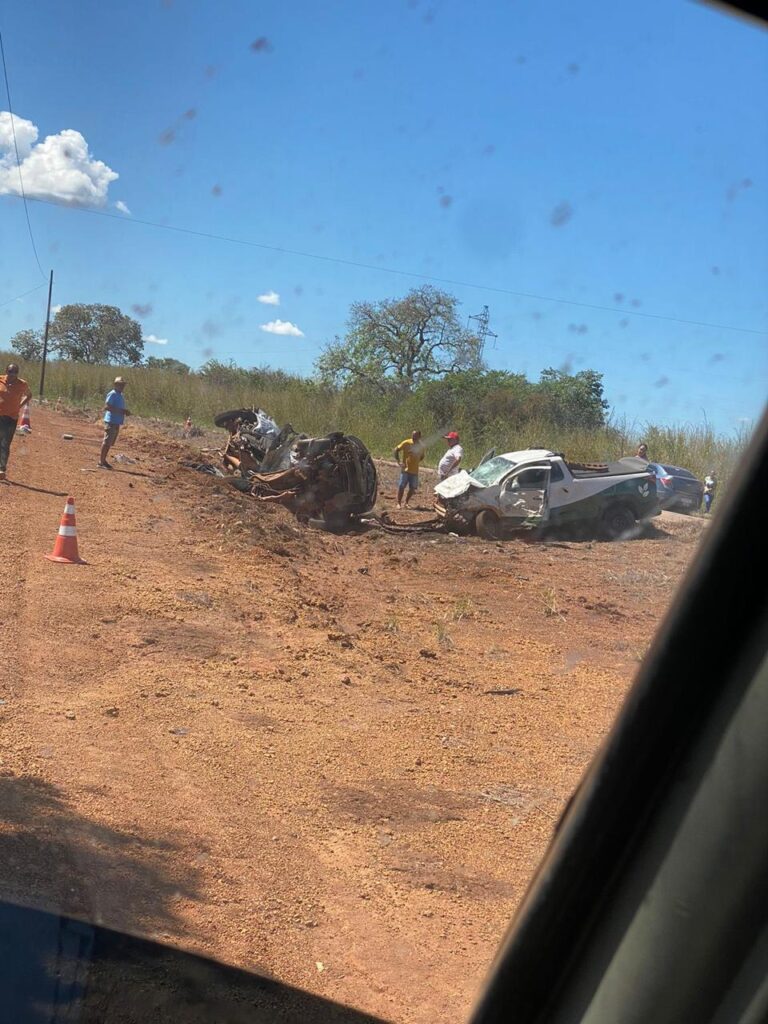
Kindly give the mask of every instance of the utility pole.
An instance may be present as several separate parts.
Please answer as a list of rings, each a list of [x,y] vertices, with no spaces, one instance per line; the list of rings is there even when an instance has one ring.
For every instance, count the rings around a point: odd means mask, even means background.
[[[48,296],[46,322],[45,327],[43,347],[39,394],[41,400],[44,395],[44,389],[46,364],[48,349],[48,343],[52,292],[53,278],[53,269],[50,273]]]
[[[487,338],[497,339],[498,335],[489,329],[489,324],[490,318],[488,305],[484,305],[482,312],[480,314],[468,316],[468,320],[474,320],[478,322],[477,336],[480,342],[480,358],[482,358],[484,351]]]

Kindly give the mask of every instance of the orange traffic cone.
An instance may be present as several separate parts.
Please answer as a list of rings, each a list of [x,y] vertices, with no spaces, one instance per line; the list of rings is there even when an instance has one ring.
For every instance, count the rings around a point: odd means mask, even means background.
[[[51,561],[70,564],[87,564],[79,557],[75,517],[74,498],[70,496],[67,500],[60,524],[53,552],[45,557]]]
[[[27,403],[23,406],[22,411],[21,420],[18,429],[19,433],[27,434],[31,433],[31,427],[29,409],[29,404]]]

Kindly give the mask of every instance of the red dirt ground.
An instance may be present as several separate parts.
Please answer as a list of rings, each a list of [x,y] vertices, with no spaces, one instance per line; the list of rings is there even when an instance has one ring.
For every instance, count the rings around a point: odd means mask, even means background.
[[[187,447],[144,426],[130,425],[116,450],[135,460],[109,473],[95,469],[100,432],[93,422],[36,408],[31,437],[14,441],[7,485],[0,485],[0,526],[4,540],[0,721],[4,738],[0,768],[0,896],[89,918],[256,970],[399,1022],[462,1021],[570,794],[607,731],[701,534],[697,521],[664,516],[650,538],[623,542],[494,543],[440,536],[394,537],[376,531],[336,537],[301,528],[285,510],[257,505],[226,485],[177,466]],[[75,495],[82,567],[47,562],[67,493]],[[383,467],[382,505],[394,506],[394,470]]]

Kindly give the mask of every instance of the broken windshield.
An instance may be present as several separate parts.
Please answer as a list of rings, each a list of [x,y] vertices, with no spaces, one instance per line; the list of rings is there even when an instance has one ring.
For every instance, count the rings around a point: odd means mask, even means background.
[[[470,473],[473,481],[483,486],[492,486],[500,481],[509,470],[514,467],[515,463],[511,460],[503,456],[498,456],[486,462]]]

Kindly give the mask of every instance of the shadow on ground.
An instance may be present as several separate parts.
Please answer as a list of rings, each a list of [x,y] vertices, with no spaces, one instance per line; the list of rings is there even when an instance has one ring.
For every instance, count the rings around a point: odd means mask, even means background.
[[[36,777],[0,776],[0,993],[0,1024],[46,1024],[60,1020],[76,1020],[81,1024],[299,1024],[373,1024],[377,1019],[262,976],[248,973],[129,934],[169,928],[183,935],[172,906],[177,898],[196,899],[199,881],[195,872],[180,884],[173,872],[174,855],[184,838],[172,831],[161,841],[113,830],[71,811],[57,787]],[[102,919],[119,925],[121,932],[100,926]]]

